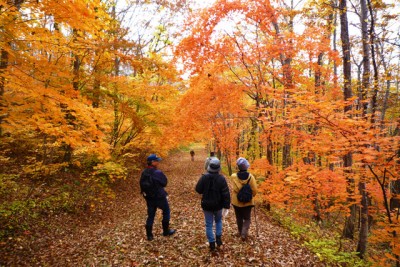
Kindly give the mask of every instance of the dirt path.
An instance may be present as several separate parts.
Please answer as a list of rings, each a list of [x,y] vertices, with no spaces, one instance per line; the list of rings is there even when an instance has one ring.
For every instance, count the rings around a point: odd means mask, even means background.
[[[200,198],[194,191],[195,184],[203,171],[204,160],[206,156],[203,151],[196,151],[195,161],[191,163],[189,153],[179,153],[172,156],[163,161],[160,167],[170,180],[166,190],[170,193],[171,219],[171,226],[177,230],[176,234],[170,237],[163,237],[161,230],[161,212],[158,210],[154,230],[155,240],[149,243],[145,237],[144,224],[146,216],[145,200],[139,195],[138,183],[134,183],[134,192],[127,190],[109,207],[102,220],[92,222],[82,217],[79,223],[64,221],[64,228],[55,228],[45,235],[41,236],[32,236],[30,240],[21,241],[11,249],[1,251],[0,262],[7,266],[191,266],[324,266],[314,255],[299,245],[285,230],[271,223],[267,216],[258,210],[257,215],[259,235],[256,239],[255,226],[254,220],[250,230],[251,240],[245,243],[235,236],[237,231],[232,208],[224,223],[223,230],[224,249],[214,256],[209,253],[205,232],[202,212],[200,206]]]

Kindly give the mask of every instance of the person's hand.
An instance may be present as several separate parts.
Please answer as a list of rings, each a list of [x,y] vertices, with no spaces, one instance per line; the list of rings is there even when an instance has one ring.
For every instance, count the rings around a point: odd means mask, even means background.
[[[223,209],[222,212],[222,216],[225,217],[228,215],[229,211],[229,209]]]

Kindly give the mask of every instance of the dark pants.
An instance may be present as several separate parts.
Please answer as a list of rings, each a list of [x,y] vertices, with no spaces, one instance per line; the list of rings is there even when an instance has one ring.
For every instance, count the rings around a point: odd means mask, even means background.
[[[162,218],[162,223],[164,224],[169,223],[170,217],[170,210],[167,198],[165,196],[164,198],[156,199],[146,199],[147,205],[147,211],[148,215],[146,223],[146,226],[150,227],[153,225],[155,216],[157,209],[158,208],[162,210],[163,220]]]
[[[238,229],[239,234],[243,237],[247,237],[251,221],[251,211],[253,206],[241,207],[234,206],[234,207],[236,218]]]

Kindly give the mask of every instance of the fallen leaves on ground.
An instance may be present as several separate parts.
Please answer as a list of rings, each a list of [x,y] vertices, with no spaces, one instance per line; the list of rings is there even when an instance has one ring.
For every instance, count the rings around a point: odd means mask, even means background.
[[[126,186],[118,195],[113,204],[99,211],[93,216],[76,218],[66,215],[50,220],[46,231],[30,232],[24,236],[10,239],[0,245],[0,265],[14,266],[172,266],[325,266],[317,257],[292,238],[288,232],[272,222],[263,211],[256,210],[257,221],[253,213],[249,240],[243,243],[238,236],[233,208],[229,213],[223,224],[223,248],[215,253],[209,252],[205,231],[203,215],[200,205],[200,197],[194,190],[195,185],[202,173],[206,154],[201,151],[196,151],[196,159],[192,162],[189,154],[180,153],[170,156],[160,166],[169,179],[167,188],[171,210],[171,228],[177,229],[177,233],[169,237],[162,237],[161,211],[158,211],[153,231],[155,238],[152,242],[146,240],[144,225],[146,217],[146,208],[145,201],[139,193],[138,177],[131,177],[131,186]]]

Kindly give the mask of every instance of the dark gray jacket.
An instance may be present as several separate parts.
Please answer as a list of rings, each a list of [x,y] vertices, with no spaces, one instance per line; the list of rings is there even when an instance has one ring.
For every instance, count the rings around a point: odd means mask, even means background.
[[[202,209],[209,211],[215,211],[219,210],[223,208],[228,209],[230,208],[230,194],[228,186],[226,181],[224,177],[218,173],[209,173],[202,175],[197,184],[195,189],[197,193],[202,194]]]

